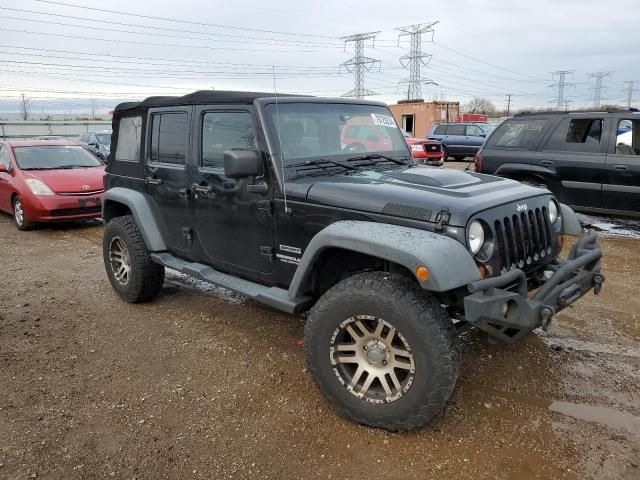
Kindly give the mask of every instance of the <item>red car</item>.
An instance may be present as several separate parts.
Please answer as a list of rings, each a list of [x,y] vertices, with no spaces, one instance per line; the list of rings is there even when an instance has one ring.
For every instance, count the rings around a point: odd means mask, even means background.
[[[421,139],[410,137],[405,138],[405,139],[411,151],[413,157],[417,162],[432,166],[442,166],[444,162],[444,154],[441,143],[438,141]]]
[[[35,223],[68,220],[74,220],[100,217],[104,188],[103,179],[105,166],[81,146],[73,142],[64,140],[55,141],[8,141],[0,142],[0,210],[13,214],[16,227],[21,230],[29,230]]]

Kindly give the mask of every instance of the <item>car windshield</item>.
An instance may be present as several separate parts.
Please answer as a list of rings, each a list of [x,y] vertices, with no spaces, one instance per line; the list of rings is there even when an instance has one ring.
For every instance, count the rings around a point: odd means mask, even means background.
[[[280,103],[267,105],[266,110],[275,142],[280,142],[282,157],[286,165],[292,165],[305,160],[334,157],[348,161],[352,157],[380,153],[386,156],[398,156],[409,157],[409,152],[401,132],[388,108],[382,106],[333,103]]]
[[[78,146],[27,146],[25,147],[14,147],[14,153],[18,167],[23,170],[47,170],[71,168],[76,168],[97,167],[102,165],[97,159],[82,147]]]
[[[97,139],[100,145],[105,145],[109,146],[111,143],[111,134],[96,134]]]

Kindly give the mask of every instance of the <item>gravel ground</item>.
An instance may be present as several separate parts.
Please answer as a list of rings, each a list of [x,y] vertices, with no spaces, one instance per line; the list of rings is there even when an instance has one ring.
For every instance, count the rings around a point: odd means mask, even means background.
[[[112,292],[103,269],[100,246],[102,227],[96,224],[41,228],[32,232],[17,232],[8,216],[0,215],[2,255],[0,262],[0,478],[94,479],[335,478],[578,479],[640,479],[640,300],[633,289],[640,265],[637,239],[603,237],[607,280],[602,296],[590,295],[557,317],[549,333],[535,332],[513,347],[498,346],[476,331],[462,337],[463,361],[459,382],[446,411],[436,424],[405,435],[365,428],[339,418],[320,395],[305,372],[302,343],[303,321],[175,274],[168,276],[162,295],[151,304],[125,305]]]

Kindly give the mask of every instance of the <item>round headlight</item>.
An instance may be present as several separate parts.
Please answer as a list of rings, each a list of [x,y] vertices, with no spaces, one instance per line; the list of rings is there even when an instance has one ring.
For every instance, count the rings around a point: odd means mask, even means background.
[[[472,222],[468,230],[468,241],[471,252],[475,255],[479,252],[481,248],[484,243],[485,236],[484,229],[481,222],[477,221]]]
[[[550,200],[549,202],[548,209],[548,214],[550,223],[552,224],[557,220],[558,216],[558,208],[557,204],[554,200]]]

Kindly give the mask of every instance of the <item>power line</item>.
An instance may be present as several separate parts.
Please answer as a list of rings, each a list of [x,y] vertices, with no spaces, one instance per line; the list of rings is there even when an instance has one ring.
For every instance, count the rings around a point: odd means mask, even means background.
[[[563,107],[565,100],[565,89],[574,86],[575,84],[566,82],[567,75],[573,75],[574,71],[568,70],[559,71],[551,72],[552,78],[557,78],[558,79],[557,83],[550,85],[551,88],[557,87],[558,91],[555,102],[556,102],[557,109],[561,109]]]
[[[417,24],[397,28],[395,29],[401,32],[398,36],[398,46],[403,36],[410,36],[410,53],[398,59],[402,66],[409,69],[409,78],[399,83],[408,83],[408,89],[407,100],[415,100],[422,99],[422,84],[421,67],[427,65],[432,56],[422,52],[422,38],[423,34],[431,33],[431,41],[433,41],[434,30],[433,27],[440,22],[436,21],[431,23]],[[425,83],[435,84],[432,80],[426,80]]]
[[[119,15],[165,21],[170,22],[210,27],[231,29],[236,30],[275,34],[279,35],[296,36],[319,38],[328,38],[335,39],[336,37],[323,35],[277,31],[220,24],[216,24],[179,19],[167,17],[163,17],[147,15],[129,12],[92,7],[70,3],[59,2],[48,0],[34,0],[34,2],[63,6]]]
[[[326,43],[295,41],[297,40],[286,40],[252,37],[244,37],[237,35],[223,35],[223,37],[232,37],[228,40],[217,39],[218,42],[232,42],[242,44],[277,46],[288,46],[293,42],[294,45],[306,47],[311,46],[318,48],[338,48],[342,45],[336,43],[332,44]],[[206,41],[206,38],[181,35],[173,35],[165,33],[156,33],[132,30],[125,30],[101,26],[100,29],[107,32],[122,33],[137,35],[149,36],[187,40]],[[45,24],[93,30],[97,27],[90,25],[82,25],[46,20],[35,19],[2,15],[0,18]],[[139,25],[114,22],[108,22],[138,28],[156,28],[154,27],[144,27]],[[238,40],[238,38],[245,38],[245,40]],[[202,36],[207,34],[200,33]],[[210,34],[216,36],[220,35]]]
[[[603,85],[603,79],[610,76],[612,72],[596,72],[594,73],[589,73],[588,76],[595,79],[595,86],[593,87],[594,91],[593,104],[594,108],[599,108],[601,103],[603,89],[605,88]]]
[[[120,22],[104,19],[99,19],[39,11],[6,7],[2,6],[2,10],[12,11],[24,13],[28,13],[53,17],[87,21],[120,26],[128,26],[138,28],[142,28],[163,31],[194,34],[212,37],[217,37],[240,38],[247,40],[263,40],[302,44],[317,45],[342,46],[337,42],[330,43],[314,41],[278,39],[272,38],[254,37],[243,35],[238,35],[223,33],[202,32],[194,30],[180,29],[147,25],[132,23]],[[20,20],[44,22],[41,20],[32,19],[26,18],[6,17]],[[127,33],[137,33],[132,31]],[[86,27],[94,29],[94,27]]]
[[[634,80],[629,80],[623,82],[626,86],[625,90],[624,90],[627,96],[626,97],[626,104],[627,108],[631,108],[631,105],[633,101],[634,87],[635,83],[638,81]]]
[[[373,45],[376,37],[380,32],[373,32],[361,33],[344,37],[341,38],[345,43],[345,48],[348,43],[354,43],[355,55],[350,59],[344,62],[340,65],[340,69],[344,68],[349,72],[354,74],[354,88],[342,96],[347,97],[352,97],[360,99],[370,95],[374,95],[375,93],[365,88],[364,83],[365,72],[370,71],[376,64],[380,66],[380,61],[372,58],[364,56],[364,41],[371,40]]]

